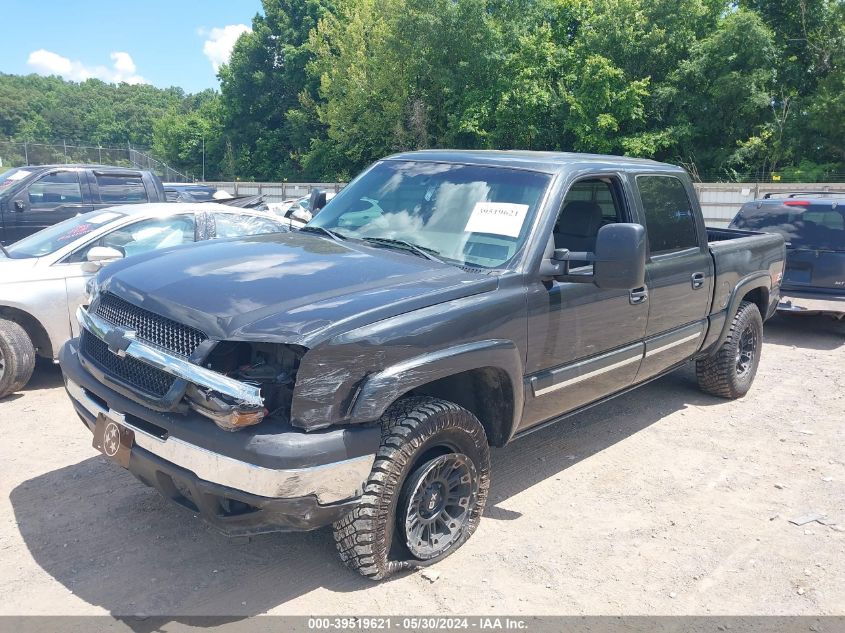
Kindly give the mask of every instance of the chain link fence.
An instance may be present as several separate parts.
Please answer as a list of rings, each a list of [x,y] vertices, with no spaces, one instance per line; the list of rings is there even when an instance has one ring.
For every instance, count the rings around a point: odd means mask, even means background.
[[[148,151],[134,148],[129,144],[125,147],[114,147],[60,143],[22,142],[6,140],[0,140],[0,169],[4,170],[15,166],[57,164],[95,164],[134,168],[154,171],[164,182],[191,182],[191,178],[163,162],[151,156]]]

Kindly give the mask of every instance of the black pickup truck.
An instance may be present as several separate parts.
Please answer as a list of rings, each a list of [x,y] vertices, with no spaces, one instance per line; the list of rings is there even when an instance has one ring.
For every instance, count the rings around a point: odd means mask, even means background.
[[[152,172],[134,169],[94,165],[44,165],[14,168],[0,173],[0,244],[10,244],[42,229],[82,213],[120,204],[124,204],[166,201],[165,192],[158,177]]]
[[[776,309],[784,261],[783,237],[731,230],[707,230],[688,174],[673,165],[609,156],[520,152],[423,151],[400,154],[377,162],[342,191],[301,231],[175,249],[112,264],[95,280],[89,310],[79,309],[82,336],[67,343],[59,354],[67,390],[96,447],[167,497],[197,513],[228,534],[245,535],[281,530],[306,530],[332,524],[341,559],[366,576],[379,580],[398,570],[433,564],[468,540],[481,519],[490,486],[490,449],[695,360],[701,388],[717,396],[736,399],[749,390],[760,360],[763,321]]]

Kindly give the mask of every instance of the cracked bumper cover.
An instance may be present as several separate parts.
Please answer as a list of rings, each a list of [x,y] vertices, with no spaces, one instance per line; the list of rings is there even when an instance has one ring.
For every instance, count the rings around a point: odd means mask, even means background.
[[[357,502],[373,464],[380,441],[380,429],[376,427],[353,427],[308,433],[272,419],[236,433],[225,432],[197,413],[166,413],[153,411],[102,384],[82,366],[78,353],[78,339],[72,339],[61,349],[60,358],[66,389],[79,416],[92,432],[98,414],[103,413],[134,431],[135,437],[128,468],[142,482],[155,488],[166,497],[202,515],[211,524],[229,535],[243,535],[284,530],[308,530],[326,525],[346,514]]]

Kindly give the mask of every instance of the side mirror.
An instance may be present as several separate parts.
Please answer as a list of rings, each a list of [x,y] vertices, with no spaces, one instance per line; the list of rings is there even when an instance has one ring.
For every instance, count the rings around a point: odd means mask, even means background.
[[[645,284],[646,254],[646,231],[642,225],[629,223],[617,223],[603,226],[598,232],[595,250],[595,258],[593,275],[595,285],[600,288],[628,290],[641,287]]]
[[[308,223],[312,219],[313,215],[308,211],[304,209],[300,208],[296,208],[289,215],[290,219],[298,221],[304,223]]]
[[[124,253],[117,249],[112,247],[95,246],[88,250],[86,258],[90,262],[105,262],[123,258],[124,257]]]
[[[93,273],[98,271],[106,264],[112,261],[123,258],[124,254],[119,250],[111,247],[96,246],[89,249],[86,257],[87,261],[82,263],[82,269],[84,272]]]
[[[309,202],[309,209],[312,215],[317,215],[320,210],[326,206],[327,202],[326,192],[321,189],[313,189],[311,192]]]
[[[543,262],[540,272],[544,277],[552,277],[559,282],[592,283],[603,289],[632,289],[642,287],[645,282],[646,252],[646,233],[643,225],[628,223],[615,223],[600,227],[596,239],[595,252],[573,252],[563,248],[554,250],[552,257]],[[571,261],[593,262],[593,274],[570,274],[570,265]]]

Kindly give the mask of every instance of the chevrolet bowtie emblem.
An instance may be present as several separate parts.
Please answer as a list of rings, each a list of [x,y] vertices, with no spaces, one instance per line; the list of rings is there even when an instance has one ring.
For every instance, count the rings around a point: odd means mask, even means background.
[[[127,348],[134,340],[136,336],[136,331],[124,328],[116,327],[105,334],[105,341],[108,346],[109,351],[121,357],[123,357]]]

